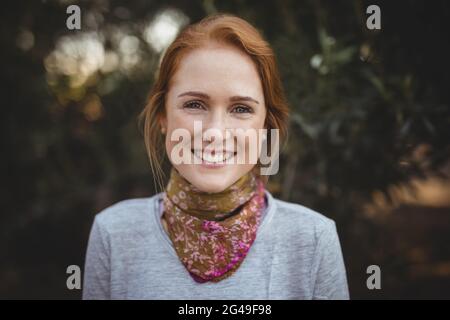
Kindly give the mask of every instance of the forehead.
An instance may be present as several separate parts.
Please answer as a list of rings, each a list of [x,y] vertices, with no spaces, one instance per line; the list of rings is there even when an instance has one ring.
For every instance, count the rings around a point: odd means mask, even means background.
[[[255,64],[248,54],[237,48],[229,45],[221,44],[214,44],[194,49],[186,53],[181,59],[180,64],[171,81],[171,87],[176,91],[197,89],[198,90],[217,91],[217,90],[234,92],[232,94],[243,94],[262,95],[262,88],[260,78]]]

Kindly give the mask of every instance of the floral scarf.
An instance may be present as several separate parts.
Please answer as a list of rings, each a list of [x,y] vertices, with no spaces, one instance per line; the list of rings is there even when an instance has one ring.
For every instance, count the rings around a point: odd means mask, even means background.
[[[163,217],[167,223],[169,236],[180,259],[191,275],[198,282],[210,281],[217,282],[228,277],[236,271],[246,256],[256,237],[257,230],[265,207],[264,190],[264,182],[251,171],[242,177],[222,192],[216,193],[207,193],[199,190],[178,173],[173,167],[163,200],[164,208]]]

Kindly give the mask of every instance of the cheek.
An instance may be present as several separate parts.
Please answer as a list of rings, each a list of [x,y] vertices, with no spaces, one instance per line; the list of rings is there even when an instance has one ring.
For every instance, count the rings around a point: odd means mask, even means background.
[[[178,128],[188,128],[186,118],[182,116],[181,111],[182,110],[174,109],[176,108],[168,110],[167,115],[167,119],[168,129],[172,131]]]
[[[182,110],[175,110],[169,113],[167,119],[167,129],[168,135],[167,133],[166,139],[170,140],[170,138],[173,132],[178,129],[183,129],[183,132],[189,132],[190,136],[193,137],[194,131],[194,121],[183,113]]]
[[[187,147],[186,150],[190,150],[190,146],[192,145],[192,138],[194,135],[194,124],[192,120],[188,118],[179,110],[173,110],[167,114],[167,133],[165,139],[166,152],[169,158],[171,158],[171,153],[175,146],[182,148]],[[182,138],[179,137],[182,136]]]

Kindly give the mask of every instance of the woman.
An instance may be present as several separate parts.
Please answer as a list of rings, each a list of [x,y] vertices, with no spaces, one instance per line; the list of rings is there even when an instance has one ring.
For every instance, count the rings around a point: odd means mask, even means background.
[[[154,175],[161,185],[163,155],[167,154],[171,164],[170,178],[163,192],[149,198],[124,200],[104,210],[96,216],[91,232],[86,259],[83,299],[349,299],[345,268],[334,221],[304,206],[275,199],[265,188],[267,176],[261,174],[261,162],[250,161],[250,154],[256,144],[242,138],[242,130],[258,133],[257,155],[261,155],[262,146],[277,134],[283,142],[287,133],[288,111],[272,50],[256,29],[242,19],[228,15],[214,15],[185,28],[166,51],[147,104],[141,115],[143,121],[145,141]],[[244,152],[248,152],[243,162],[235,161]],[[270,154],[277,153],[270,142]],[[216,135],[206,135],[212,129]]]

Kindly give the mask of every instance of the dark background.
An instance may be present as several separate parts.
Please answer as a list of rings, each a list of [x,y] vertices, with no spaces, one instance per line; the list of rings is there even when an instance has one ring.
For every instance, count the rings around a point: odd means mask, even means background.
[[[214,12],[229,12],[243,17],[260,29],[274,48],[292,112],[289,141],[281,156],[280,172],[270,179],[269,189],[276,197],[305,205],[336,220],[346,263],[351,295],[353,299],[450,298],[450,108],[449,104],[450,2],[446,1],[227,1],[123,1],[107,0],[85,1],[10,1],[3,3],[0,15],[0,67],[2,151],[1,156],[2,179],[0,229],[0,298],[79,299],[82,291],[66,289],[66,267],[73,264],[83,267],[89,231],[95,214],[117,201],[137,197],[148,197],[154,194],[153,180],[136,117],[144,105],[162,49],[176,29]],[[367,30],[365,7],[377,3],[381,9],[382,30]],[[82,30],[66,29],[66,7],[75,3],[81,7]],[[368,290],[366,268],[372,264],[380,265],[382,275],[382,290]]]

